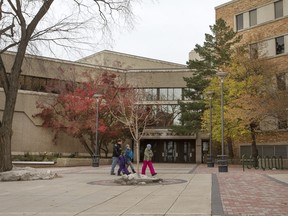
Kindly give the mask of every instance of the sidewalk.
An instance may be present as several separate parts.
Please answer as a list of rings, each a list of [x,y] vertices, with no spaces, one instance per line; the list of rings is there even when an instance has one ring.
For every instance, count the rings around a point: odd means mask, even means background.
[[[120,177],[109,175],[111,166],[89,167],[55,168],[50,169],[62,177],[51,180],[44,180],[13,182],[0,182],[0,216],[16,216],[23,215],[30,216],[34,215],[41,216],[102,216],[123,215],[127,216],[138,215],[168,215],[172,216],[206,215],[288,215],[288,170],[281,171],[243,170],[241,166],[230,165],[228,173],[218,173],[218,167],[209,168],[204,164],[200,165],[190,164],[156,164],[155,165],[159,178],[165,179],[162,184],[130,186],[117,185],[112,181]]]

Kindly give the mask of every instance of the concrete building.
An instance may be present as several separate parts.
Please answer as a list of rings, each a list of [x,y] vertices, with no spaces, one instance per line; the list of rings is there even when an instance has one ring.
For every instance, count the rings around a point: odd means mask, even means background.
[[[170,114],[170,118],[165,118],[163,122],[157,126],[146,130],[145,135],[141,141],[140,151],[143,152],[147,143],[152,144],[155,162],[201,163],[203,160],[203,145],[207,146],[209,138],[207,134],[194,134],[190,136],[179,136],[172,133],[168,128],[172,124],[177,122],[177,116],[175,111],[179,108],[178,101],[183,100],[182,91],[186,87],[186,83],[182,78],[193,76],[193,72],[184,65],[126,54],[105,50],[82,59],[76,62],[66,61],[29,55],[25,59],[19,85],[20,89],[18,95],[13,125],[12,150],[12,154],[19,154],[28,153],[32,154],[57,153],[68,156],[76,152],[80,155],[85,155],[85,150],[78,141],[63,134],[53,144],[53,132],[47,129],[40,127],[41,120],[33,117],[39,110],[35,109],[37,100],[49,100],[50,95],[43,92],[44,86],[56,79],[63,80],[73,80],[79,82],[84,81],[85,77],[81,75],[84,72],[89,73],[92,77],[100,74],[103,70],[114,73],[120,76],[123,81],[137,88],[143,88],[150,94],[149,103],[157,103],[159,110]],[[9,69],[15,53],[7,52],[3,57],[4,62]],[[4,94],[3,89],[0,89],[0,116],[4,106]]]
[[[19,84],[20,88],[17,101],[13,124],[12,153],[17,154],[28,152],[32,154],[51,153],[60,153],[68,156],[76,152],[85,155],[85,150],[78,141],[64,135],[57,138],[56,143],[52,141],[54,136],[51,131],[40,127],[41,121],[32,116],[37,113],[36,104],[37,100],[48,100],[51,96],[42,91],[44,86],[56,79],[61,80],[74,80],[78,82],[84,81],[85,77],[80,75],[84,72],[89,73],[92,77],[98,75],[105,70],[119,75],[124,82],[138,88],[143,88],[150,94],[149,103],[154,103],[158,105],[161,111],[167,114],[163,122],[155,127],[146,129],[145,135],[141,141],[140,152],[144,152],[144,148],[147,143],[152,144],[156,162],[189,163],[201,163],[209,140],[209,134],[192,134],[188,136],[181,136],[174,134],[168,129],[171,124],[177,124],[177,109],[179,109],[178,101],[183,100],[182,93],[187,84],[182,78],[193,76],[193,72],[184,65],[138,56],[105,50],[79,60],[75,62],[29,55],[25,59]],[[251,54],[266,58],[273,63],[279,72],[273,81],[278,90],[288,91],[288,0],[234,0],[216,7],[216,18],[223,18],[234,30],[243,35],[243,42],[249,42]],[[277,136],[260,135],[256,138],[260,155],[278,156],[282,155],[284,159],[288,159],[288,132],[287,119],[278,119],[271,116],[268,121],[274,123],[269,125],[264,122],[259,126],[262,131],[277,131]],[[234,153],[239,160],[243,153],[250,155],[251,145],[249,141],[235,144]],[[7,52],[3,57],[4,63],[10,68],[14,53]],[[4,106],[4,92],[0,85],[0,116]],[[194,59],[199,57],[192,52],[188,55]]]
[[[274,86],[275,91],[282,91],[287,94],[288,88],[288,4],[288,0],[234,0],[227,3],[220,5],[215,8],[216,12],[216,19],[223,18],[230,27],[243,36],[242,43],[249,44],[250,54],[250,58],[265,58],[265,60],[272,63],[277,72],[275,77],[269,84]],[[265,155],[274,156],[283,156],[286,160],[288,157],[288,106],[286,112],[286,118],[282,119],[275,117],[267,117],[266,121],[261,122],[260,127],[261,132],[268,132],[257,135],[257,144],[259,153],[263,158]],[[237,157],[243,154],[250,155],[251,151],[250,143],[239,143],[235,149]],[[277,136],[270,136],[269,131],[277,132]]]

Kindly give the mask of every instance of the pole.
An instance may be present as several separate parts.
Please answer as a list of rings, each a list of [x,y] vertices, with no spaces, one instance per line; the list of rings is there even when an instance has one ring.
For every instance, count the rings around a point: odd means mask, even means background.
[[[221,137],[222,142],[221,147],[222,151],[221,153],[223,157],[224,155],[224,102],[223,87],[224,78],[222,78],[221,81],[221,130],[222,128]]]
[[[99,120],[99,100],[97,97],[96,102],[96,130],[95,147],[96,163],[96,167],[99,167],[99,160],[98,145],[98,136]]]
[[[212,148],[212,96],[214,95],[214,91],[210,91],[206,93],[209,95],[210,105],[210,140],[209,144],[210,142],[209,153],[210,153],[207,161],[207,166],[210,167],[214,167],[213,156],[212,151],[213,153]]]
[[[224,79],[227,75],[229,73],[225,72],[219,72],[216,74],[220,77],[221,87],[221,130],[222,128],[221,137],[222,142],[221,145],[221,154],[218,160],[218,171],[221,172],[228,172],[228,162],[226,158],[226,155],[224,155],[224,92],[223,94]]]
[[[96,122],[95,129],[96,127],[95,138],[95,146],[94,153],[92,157],[92,166],[95,167],[99,167],[99,163],[100,157],[99,159],[99,154],[98,150],[99,150],[98,140],[98,136],[99,120],[99,97],[103,95],[98,94],[94,94],[94,96],[92,97],[96,98]]]

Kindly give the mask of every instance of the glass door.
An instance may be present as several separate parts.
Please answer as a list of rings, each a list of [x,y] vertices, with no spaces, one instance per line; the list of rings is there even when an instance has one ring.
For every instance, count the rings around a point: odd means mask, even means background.
[[[164,161],[165,162],[175,162],[177,157],[177,146],[175,142],[173,141],[165,141],[164,144],[164,150],[163,154],[164,158],[163,157]]]

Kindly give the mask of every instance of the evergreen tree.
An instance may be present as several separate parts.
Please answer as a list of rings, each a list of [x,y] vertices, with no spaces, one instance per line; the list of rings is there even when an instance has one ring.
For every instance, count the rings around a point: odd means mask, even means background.
[[[218,19],[214,25],[210,26],[211,34],[205,34],[205,41],[203,46],[197,44],[194,50],[199,56],[201,58],[187,61],[188,68],[195,70],[192,77],[183,77],[187,84],[187,87],[184,91],[184,99],[186,102],[180,102],[181,117],[180,120],[182,124],[181,126],[174,126],[173,128],[176,133],[183,134],[198,133],[201,129],[203,113],[206,108],[206,104],[204,98],[204,91],[209,86],[211,78],[215,75],[217,71],[229,65],[233,51],[233,46],[241,40],[241,37],[236,35],[232,28],[229,27],[223,19]]]

